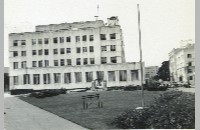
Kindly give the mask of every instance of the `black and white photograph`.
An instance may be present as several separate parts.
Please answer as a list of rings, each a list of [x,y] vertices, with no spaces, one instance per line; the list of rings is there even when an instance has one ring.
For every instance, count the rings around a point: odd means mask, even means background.
[[[195,0],[4,0],[4,94],[4,130],[93,130],[124,129],[135,129],[139,130],[144,129],[195,129],[195,7]]]

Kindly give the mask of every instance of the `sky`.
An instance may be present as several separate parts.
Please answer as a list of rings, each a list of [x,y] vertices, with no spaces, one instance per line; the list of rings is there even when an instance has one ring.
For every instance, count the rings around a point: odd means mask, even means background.
[[[141,22],[141,30],[143,57],[143,61],[145,62],[145,66],[161,66],[161,62],[168,60],[168,54],[172,49],[180,46],[180,41],[183,40],[192,39],[195,43],[195,0],[5,0],[4,3],[4,66],[9,66],[8,55],[8,33],[30,32],[35,31],[35,25],[57,24],[66,22],[68,23],[82,21],[94,21],[97,14],[97,5],[99,5],[99,20],[104,20],[104,22],[107,22],[107,18],[114,16],[118,16],[119,20],[123,33],[125,48],[125,54],[127,62],[138,62],[140,57],[139,52],[138,19],[137,4],[141,5],[140,6]]]

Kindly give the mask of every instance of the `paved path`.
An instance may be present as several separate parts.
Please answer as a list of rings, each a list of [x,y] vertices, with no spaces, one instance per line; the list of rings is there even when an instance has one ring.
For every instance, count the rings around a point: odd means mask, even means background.
[[[188,88],[183,87],[179,87],[177,88],[170,88],[170,90],[174,90],[179,91],[188,92],[195,93],[195,88],[194,87]]]
[[[19,99],[17,97],[9,96],[9,94],[6,94],[4,98],[4,112],[5,110],[6,114],[4,114],[4,124],[5,130],[88,130],[76,124],[62,118],[56,115],[41,109]]]

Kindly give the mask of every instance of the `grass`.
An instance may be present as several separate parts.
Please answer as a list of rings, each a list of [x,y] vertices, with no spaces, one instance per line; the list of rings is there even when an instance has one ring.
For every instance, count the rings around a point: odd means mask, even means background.
[[[83,108],[81,96],[92,94],[95,94],[93,93],[83,92],[66,94],[62,94],[57,96],[44,98],[45,99],[39,99],[32,97],[21,97],[19,98],[23,100],[38,107],[55,114],[82,126],[91,129],[114,129],[115,127],[110,124],[116,116],[128,109],[132,109],[141,106],[141,91],[137,90],[139,91],[108,91],[94,92],[100,94],[100,97],[103,102],[104,107],[103,108],[99,108],[98,109],[96,105],[90,105],[88,110],[83,110]],[[161,91],[145,91],[145,103],[146,105],[150,104],[153,99],[163,93],[165,92]]]

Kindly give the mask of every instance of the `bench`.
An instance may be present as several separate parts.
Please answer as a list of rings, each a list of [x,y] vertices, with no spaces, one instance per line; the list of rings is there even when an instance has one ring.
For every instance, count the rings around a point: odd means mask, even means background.
[[[97,105],[98,108],[103,108],[103,103],[100,99],[100,95],[98,94],[93,94],[95,95],[90,95],[82,96],[83,104],[83,109],[88,109],[89,106],[93,104]]]

